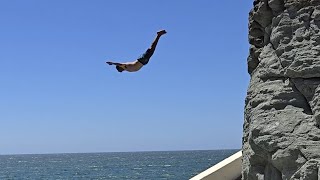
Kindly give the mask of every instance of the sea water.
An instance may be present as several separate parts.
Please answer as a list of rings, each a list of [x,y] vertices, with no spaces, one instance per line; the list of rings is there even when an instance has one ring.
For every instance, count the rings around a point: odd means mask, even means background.
[[[130,180],[138,179],[145,180],[184,180],[192,177],[205,170],[238,151],[238,150],[208,150],[204,151],[179,151],[157,152],[141,152],[95,153],[59,154],[24,155],[0,155],[0,180],[28,179],[33,180],[52,179],[56,180],[73,179],[81,179],[85,180],[90,179]]]

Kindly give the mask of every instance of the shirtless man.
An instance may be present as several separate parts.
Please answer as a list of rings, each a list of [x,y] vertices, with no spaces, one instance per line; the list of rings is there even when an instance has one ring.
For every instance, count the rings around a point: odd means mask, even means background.
[[[111,65],[115,65],[118,72],[128,71],[129,72],[135,72],[139,70],[145,65],[149,62],[149,60],[153,54],[156,48],[158,42],[161,36],[167,33],[165,30],[162,30],[157,32],[157,35],[150,48],[148,48],[144,54],[139,58],[136,60],[132,62],[123,63],[111,62],[110,61],[106,62],[107,64]]]

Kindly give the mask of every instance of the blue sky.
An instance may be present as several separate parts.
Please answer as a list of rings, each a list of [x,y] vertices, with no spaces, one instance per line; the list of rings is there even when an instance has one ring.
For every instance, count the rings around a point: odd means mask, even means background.
[[[209,0],[195,1],[176,1],[166,0],[160,1],[138,0],[134,1],[124,0],[57,0],[53,1],[45,0],[0,0],[0,58],[1,62],[0,71],[1,94],[0,109],[0,154],[84,152],[145,151],[218,149],[241,148],[244,102],[249,79],[246,63],[248,53],[247,30],[248,13],[252,5],[251,0],[241,1],[228,0],[218,1]],[[118,73],[113,66],[106,65],[104,61],[111,60],[123,62],[134,60],[147,49],[160,29],[166,29],[168,33],[161,38],[155,53],[147,66],[137,73]]]

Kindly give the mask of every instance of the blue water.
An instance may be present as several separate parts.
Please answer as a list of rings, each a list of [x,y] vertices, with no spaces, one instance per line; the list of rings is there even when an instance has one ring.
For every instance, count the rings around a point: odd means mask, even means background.
[[[132,180],[136,179],[155,180],[181,180],[188,179],[208,168],[236,152],[238,150],[212,150],[208,151],[179,151],[157,152],[135,152],[113,153],[96,153],[74,154],[55,154],[33,155],[0,155],[0,179],[8,179],[12,180],[29,179],[35,180],[40,179],[89,179]]]

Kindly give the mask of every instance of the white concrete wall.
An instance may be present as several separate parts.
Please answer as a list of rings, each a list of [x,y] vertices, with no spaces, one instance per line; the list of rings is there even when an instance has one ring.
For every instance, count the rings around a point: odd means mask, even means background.
[[[240,151],[222,161],[210,168],[190,179],[191,180],[234,180],[241,176],[241,171],[242,155],[242,151]]]

